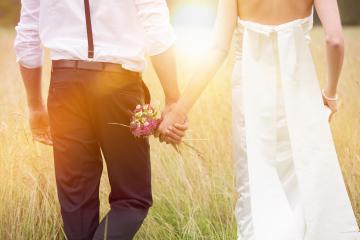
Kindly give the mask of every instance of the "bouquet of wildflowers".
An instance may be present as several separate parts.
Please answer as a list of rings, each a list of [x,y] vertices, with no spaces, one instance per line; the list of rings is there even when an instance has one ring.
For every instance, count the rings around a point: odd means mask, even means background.
[[[137,105],[134,111],[133,110],[133,115],[130,124],[130,128],[133,135],[137,137],[148,137],[154,134],[160,124],[161,120],[161,119],[157,117],[157,111],[149,104],[145,104],[147,105]]]

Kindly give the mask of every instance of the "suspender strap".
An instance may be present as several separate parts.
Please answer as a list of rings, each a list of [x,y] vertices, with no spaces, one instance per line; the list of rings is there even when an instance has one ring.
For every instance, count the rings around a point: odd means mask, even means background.
[[[90,7],[89,0],[84,0],[85,11],[86,23],[87,32],[88,48],[88,58],[93,58],[94,56],[94,50],[93,35],[91,21],[90,11]]]

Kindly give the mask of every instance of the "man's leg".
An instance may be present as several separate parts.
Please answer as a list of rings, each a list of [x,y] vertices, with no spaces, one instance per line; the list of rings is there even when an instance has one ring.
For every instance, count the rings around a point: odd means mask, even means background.
[[[48,107],[54,145],[54,149],[55,169],[58,195],[61,207],[61,212],[64,223],[64,230],[68,240],[87,240],[91,239],[99,223],[99,182],[101,177],[102,167],[102,161],[99,146],[89,118],[84,92],[80,79],[88,77],[81,72],[77,72],[72,70],[55,70],[52,75],[48,101]]]
[[[149,146],[147,139],[135,138],[131,133],[129,128],[111,123],[117,123],[129,125],[132,112],[138,104],[144,104],[144,91],[141,79],[130,75],[115,73],[106,73],[106,78],[100,80],[96,79],[89,89],[93,118],[96,119],[96,126],[98,138],[106,161],[111,189],[111,193],[109,199],[111,206],[111,210],[100,225],[95,234],[94,239],[103,239],[107,235],[107,239],[126,240],[132,239],[140,227],[147,214],[148,210],[152,203],[151,188],[151,174]]]

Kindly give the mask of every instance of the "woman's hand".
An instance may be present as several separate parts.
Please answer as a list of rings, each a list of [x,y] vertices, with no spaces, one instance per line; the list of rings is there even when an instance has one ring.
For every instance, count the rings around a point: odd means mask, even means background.
[[[324,90],[322,92],[322,96],[324,104],[327,107],[331,110],[331,113],[329,117],[329,122],[330,122],[335,113],[338,111],[337,99],[337,95],[335,94],[334,96],[334,94],[330,96],[329,94],[328,96],[328,91]]]
[[[178,113],[175,111],[170,111],[165,114],[164,115],[161,123],[158,129],[158,131],[159,137],[161,142],[164,141],[168,144],[180,144],[182,139],[185,135],[185,133],[188,128],[188,121],[186,116]]]

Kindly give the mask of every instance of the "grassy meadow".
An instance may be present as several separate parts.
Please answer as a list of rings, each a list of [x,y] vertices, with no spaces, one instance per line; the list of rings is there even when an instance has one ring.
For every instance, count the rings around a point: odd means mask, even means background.
[[[180,156],[170,146],[162,145],[152,138],[152,158],[154,205],[136,239],[147,240],[236,240],[236,226],[233,211],[236,199],[233,165],[231,157],[231,71],[234,61],[231,55],[190,114],[191,127],[185,140],[202,152],[205,158],[200,158],[190,150],[184,149]],[[32,141],[28,126],[25,96],[15,58],[13,48],[14,31],[10,30],[0,29],[0,239],[20,240],[25,239],[47,240],[52,239],[64,239],[55,186],[52,153],[51,148],[39,145]],[[332,123],[333,132],[344,175],[358,219],[360,220],[360,64],[360,28],[345,28],[347,48],[345,66],[340,87],[341,109]],[[323,35],[321,29],[314,29],[312,47],[320,79],[325,79],[325,53],[323,43]],[[194,59],[178,51],[180,83],[183,87],[194,68]],[[162,90],[153,70],[150,66],[143,76],[153,95],[153,99],[162,102]],[[101,183],[101,216],[105,215],[109,208],[107,201],[109,186],[105,171]],[[48,85],[50,65],[48,59],[44,68],[44,94]]]

